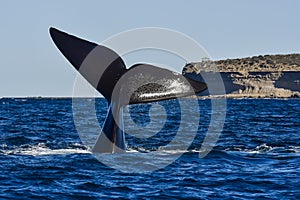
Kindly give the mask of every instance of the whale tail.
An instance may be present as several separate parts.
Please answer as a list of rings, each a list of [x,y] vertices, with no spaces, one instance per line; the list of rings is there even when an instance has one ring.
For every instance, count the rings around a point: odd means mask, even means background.
[[[93,152],[102,153],[125,152],[125,143],[123,125],[122,107],[126,105],[159,101],[164,100],[193,95],[203,91],[208,87],[205,83],[195,81],[172,71],[147,64],[136,64],[127,69],[123,60],[116,52],[104,46],[84,40],[51,27],[50,30],[50,35],[56,46],[67,59],[84,78],[98,91],[104,96],[109,103],[109,110],[102,130],[93,148]]]

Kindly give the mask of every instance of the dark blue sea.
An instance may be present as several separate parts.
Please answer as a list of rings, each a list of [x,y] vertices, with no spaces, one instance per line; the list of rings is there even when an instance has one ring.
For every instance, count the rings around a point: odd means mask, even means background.
[[[124,155],[113,154],[95,155],[91,153],[91,145],[105,119],[108,103],[103,99],[75,99],[80,108],[73,108],[72,99],[38,98],[1,98],[0,106],[0,199],[183,199],[300,199],[300,100],[292,99],[227,99],[225,122],[220,135],[216,134],[210,137],[218,137],[217,144],[211,144],[214,148],[204,157],[199,156],[202,152],[201,146],[211,126],[221,121],[211,121],[213,113],[211,99],[201,99],[197,101],[199,109],[185,109],[184,112],[188,112],[188,119],[183,119],[178,100],[172,100],[151,104],[127,106],[124,112],[125,117],[130,117],[134,123],[125,123],[127,151]],[[190,137],[194,129],[196,130],[192,143],[186,148],[180,141]],[[181,121],[185,121],[183,135],[176,139],[176,135],[180,129]],[[87,108],[90,103],[94,105],[96,115],[90,112]],[[189,105],[192,99],[182,99],[184,105]]]

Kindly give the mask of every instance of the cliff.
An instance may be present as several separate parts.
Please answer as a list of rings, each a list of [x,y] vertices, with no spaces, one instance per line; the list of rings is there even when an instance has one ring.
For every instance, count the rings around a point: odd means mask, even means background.
[[[287,98],[300,97],[300,54],[288,54],[286,55],[271,55],[257,56],[238,59],[229,59],[216,61],[204,60],[201,62],[186,64],[182,72],[184,75],[196,80],[203,81],[205,80],[201,77],[206,77],[205,82],[213,84],[213,82],[206,79],[214,79],[214,73],[219,72],[225,87],[226,97],[234,97],[238,98],[241,97],[264,98]],[[214,91],[214,96],[224,96],[223,92]],[[205,96],[213,96],[207,91],[200,95]]]

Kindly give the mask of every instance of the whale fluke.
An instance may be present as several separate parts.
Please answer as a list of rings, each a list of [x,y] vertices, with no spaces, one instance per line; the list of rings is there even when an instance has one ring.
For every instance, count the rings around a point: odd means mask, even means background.
[[[66,33],[54,28],[50,28],[49,32],[56,46],[67,59],[84,78],[98,91],[106,98],[110,105],[106,119],[101,133],[93,148],[93,152],[106,153],[122,152],[125,151],[125,142],[123,128],[123,124],[122,107],[130,104],[134,104],[152,102],[188,96],[202,92],[207,88],[206,83],[195,81],[178,73],[152,65],[143,63],[134,65],[127,70],[123,60],[116,52],[104,46],[84,40],[72,35]]]
[[[66,33],[54,28],[50,28],[49,32],[56,46],[67,59],[84,78],[96,89],[110,102],[112,92],[115,85],[118,80],[126,71],[125,64],[119,55],[110,49],[104,46],[98,45],[94,43],[87,41]],[[94,59],[91,63],[85,64],[84,62],[88,55],[92,54],[93,50],[97,53],[96,58],[91,55],[89,60]],[[102,74],[102,77],[97,77],[97,74]],[[81,68],[84,64],[85,68]]]
[[[76,37],[63,32],[57,29],[51,27],[49,30],[51,36],[53,40],[57,47],[61,52],[74,67],[78,70],[82,63],[86,57],[97,45],[96,43],[93,43]]]

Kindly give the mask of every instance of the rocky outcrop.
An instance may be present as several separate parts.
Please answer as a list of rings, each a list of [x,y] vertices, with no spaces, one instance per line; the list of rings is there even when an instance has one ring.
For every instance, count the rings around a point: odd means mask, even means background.
[[[222,79],[225,87],[225,94],[221,92],[214,93],[214,96],[239,97],[268,98],[281,98],[300,97],[300,54],[290,54],[286,55],[273,55],[257,56],[239,59],[231,59],[215,61],[206,60],[196,63],[189,63],[184,67],[183,72],[184,75],[196,80],[205,81],[201,76],[209,77],[213,77],[216,72],[220,73]],[[201,95],[207,96],[211,96],[207,90],[206,92]],[[212,85],[213,81],[211,81]]]

